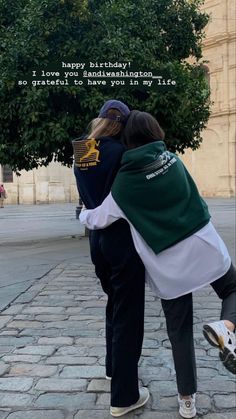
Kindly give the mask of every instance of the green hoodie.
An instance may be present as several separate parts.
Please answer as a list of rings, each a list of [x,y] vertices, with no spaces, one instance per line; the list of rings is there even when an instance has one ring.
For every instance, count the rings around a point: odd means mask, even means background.
[[[153,250],[156,254],[169,247],[190,236],[195,232],[199,230],[209,222],[210,217],[206,203],[200,196],[197,188],[192,178],[179,158],[174,154],[167,151],[164,141],[157,141],[128,151],[124,153],[121,161],[121,167],[115,179],[112,189],[112,196],[118,205],[146,242]]]

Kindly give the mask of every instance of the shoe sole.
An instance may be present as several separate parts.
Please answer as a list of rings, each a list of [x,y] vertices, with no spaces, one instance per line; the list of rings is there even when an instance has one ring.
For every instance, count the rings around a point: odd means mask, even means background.
[[[203,334],[206,339],[210,344],[211,346],[216,347],[220,349],[219,356],[220,359],[223,364],[227,370],[236,375],[236,356],[227,348],[224,345],[223,339],[217,335],[215,331],[208,325],[204,325],[203,328]],[[212,334],[213,338],[212,340],[211,336]]]
[[[187,414],[185,415],[179,411],[180,416],[185,419],[191,419],[195,417],[196,417],[197,412],[196,409],[195,409],[193,413],[191,415],[189,414],[190,415]]]
[[[206,339],[211,345],[211,346],[219,348],[223,350],[224,349],[224,345],[223,341],[216,333],[213,328],[212,328],[208,325],[204,325],[203,328],[203,334]]]
[[[139,408],[140,408],[146,404],[149,399],[150,395],[150,393],[148,393],[148,395],[144,401],[137,406],[132,407],[128,408],[123,412],[119,414],[120,413],[116,413],[114,414],[110,411],[111,416],[115,417],[119,417],[124,415],[130,412]]]
[[[236,356],[234,356],[232,352],[230,352],[228,348],[223,348],[225,349],[221,352],[219,354],[220,359],[227,370],[233,374],[236,375]]]

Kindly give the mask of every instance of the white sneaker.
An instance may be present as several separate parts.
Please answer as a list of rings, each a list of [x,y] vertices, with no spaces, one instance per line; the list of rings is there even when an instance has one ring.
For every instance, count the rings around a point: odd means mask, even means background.
[[[191,399],[181,399],[179,394],[178,394],[179,412],[180,415],[184,418],[194,418],[196,415],[195,398],[195,394],[191,395]]]
[[[110,381],[111,381],[112,377],[106,375],[105,378]]]
[[[203,333],[208,342],[213,346],[219,348],[220,351],[219,356],[222,362],[226,369],[228,369],[231,373],[236,374],[236,340],[235,333],[231,332],[225,325],[224,321],[222,320],[216,322],[210,323],[203,326]]]
[[[143,406],[148,400],[150,396],[148,388],[142,387],[140,389],[139,387],[139,392],[140,396],[138,401],[134,404],[127,407],[111,407],[110,409],[110,413],[113,417],[117,417],[122,416],[133,410],[137,409]]]

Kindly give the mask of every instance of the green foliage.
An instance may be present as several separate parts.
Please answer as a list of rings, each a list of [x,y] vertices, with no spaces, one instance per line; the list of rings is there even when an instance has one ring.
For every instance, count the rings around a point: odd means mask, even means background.
[[[90,120],[95,117],[104,100],[115,98],[125,101],[130,107],[148,111],[155,115],[166,132],[166,139],[172,151],[183,152],[188,146],[195,150],[201,142],[201,131],[206,125],[209,115],[209,92],[201,62],[201,46],[208,17],[198,10],[203,0],[64,0],[13,0],[0,0],[0,162],[11,166],[14,170],[29,169],[48,164],[53,158],[69,166],[72,161],[71,139],[81,134]],[[134,62],[138,71],[166,71],[177,83],[177,87],[166,91],[152,89],[145,91],[136,87],[36,87],[18,87],[18,80],[22,79],[39,65],[44,68],[52,62],[65,60],[66,57],[75,57],[77,62],[90,61],[106,62],[127,61]],[[187,57],[192,57],[192,65],[186,63]]]

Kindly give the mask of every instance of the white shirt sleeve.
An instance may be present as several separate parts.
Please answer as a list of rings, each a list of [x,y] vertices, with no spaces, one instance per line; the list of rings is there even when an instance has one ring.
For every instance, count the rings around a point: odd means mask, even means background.
[[[110,193],[103,202],[102,204],[94,209],[88,210],[82,210],[79,217],[81,224],[85,225],[90,230],[102,229],[110,225],[121,218],[127,219],[126,218],[123,212],[116,203]]]

